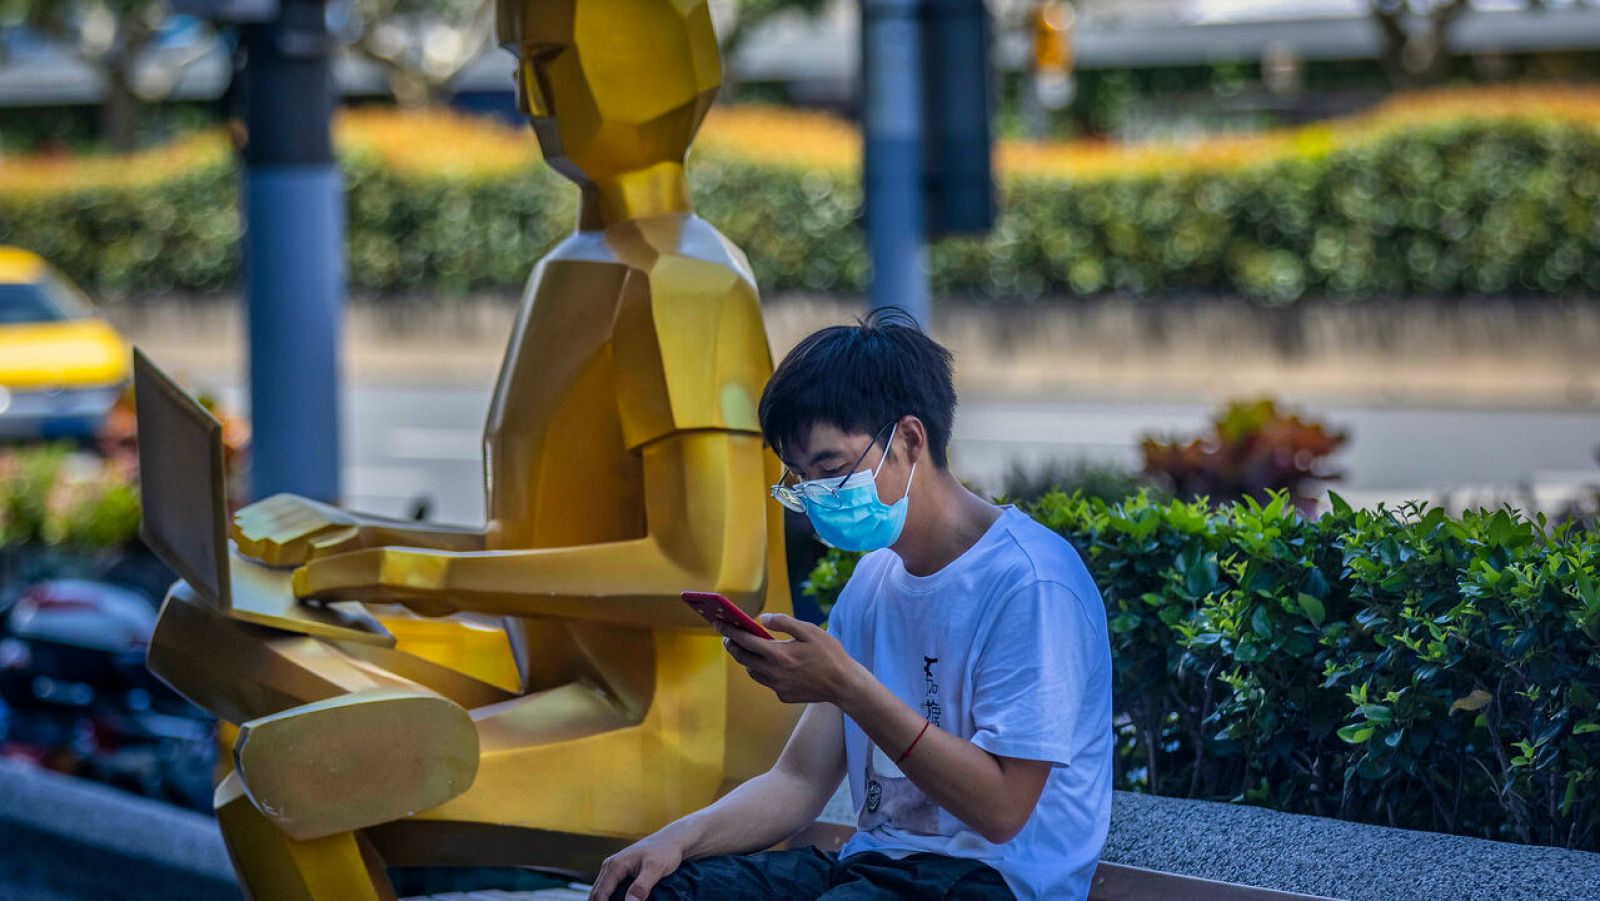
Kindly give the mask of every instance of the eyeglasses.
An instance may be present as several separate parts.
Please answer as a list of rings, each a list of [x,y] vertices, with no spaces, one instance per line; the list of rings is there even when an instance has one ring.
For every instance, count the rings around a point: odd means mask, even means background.
[[[805,512],[804,500],[808,499],[817,502],[836,497],[839,490],[845,487],[852,477],[861,474],[856,471],[884,431],[890,428],[890,436],[884,444],[884,460],[886,458],[888,447],[894,436],[899,417],[880,427],[847,474],[835,478],[810,480],[791,485],[783,483],[792,474],[787,465],[778,482],[771,486],[770,492],[773,498],[786,508],[796,512]],[[870,474],[875,479],[876,471]],[[880,458],[879,469],[883,462]]]

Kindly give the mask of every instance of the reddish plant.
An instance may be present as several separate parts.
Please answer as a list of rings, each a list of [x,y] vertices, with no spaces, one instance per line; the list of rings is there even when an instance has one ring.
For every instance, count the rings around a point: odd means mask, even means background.
[[[1315,490],[1320,483],[1337,480],[1343,475],[1331,468],[1328,457],[1348,441],[1347,433],[1280,411],[1272,399],[1232,402],[1213,418],[1209,432],[1190,440],[1147,437],[1141,442],[1145,475],[1186,500],[1204,496],[1220,502],[1249,496],[1264,502],[1272,490],[1287,491],[1298,509],[1309,513],[1316,505]]]

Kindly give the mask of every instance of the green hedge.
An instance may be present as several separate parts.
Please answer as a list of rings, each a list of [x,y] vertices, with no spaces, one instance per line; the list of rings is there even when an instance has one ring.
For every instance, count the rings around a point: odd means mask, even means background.
[[[1568,121],[1499,119],[1417,125],[1341,149],[1220,172],[1155,173],[1077,180],[1031,176],[1008,179],[1002,187],[1003,215],[988,238],[941,241],[930,254],[933,279],[938,292],[1013,303],[1061,294],[1219,292],[1284,304],[1305,296],[1508,293],[1567,295],[1600,291],[1600,128]],[[491,179],[390,172],[371,155],[346,153],[351,287],[370,293],[516,291],[536,258],[569,231],[574,218],[574,190],[545,167]],[[32,247],[101,294],[221,290],[236,281],[238,224],[233,173],[226,163],[209,163],[179,177],[136,188],[87,189],[41,198],[0,195],[0,241]],[[700,154],[690,169],[701,212],[747,251],[765,291],[862,292],[868,271],[859,218],[861,191],[854,173],[770,165],[727,154]]]
[[[74,458],[69,444],[0,449],[0,550],[31,545],[85,552],[112,550],[128,544],[137,536],[140,519],[139,497],[136,485],[115,463],[86,455]]]
[[[1074,542],[1104,595],[1115,665],[1117,787],[1168,795],[1249,802],[1299,813],[1600,851],[1600,534],[1565,526],[1550,530],[1508,511],[1469,513],[1453,519],[1437,509],[1353,510],[1336,499],[1334,510],[1314,521],[1297,515],[1281,496],[1265,507],[1249,500],[1221,507],[1137,495],[1115,503],[1056,492],[1027,507],[1035,518]],[[805,590],[830,608],[856,559],[835,550],[820,562]]]

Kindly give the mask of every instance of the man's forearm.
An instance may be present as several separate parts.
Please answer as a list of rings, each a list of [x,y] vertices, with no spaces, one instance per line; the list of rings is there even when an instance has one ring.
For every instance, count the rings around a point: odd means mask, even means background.
[[[894,759],[915,743],[914,751],[897,764],[901,771],[933,801],[992,841],[1006,842],[1028,818],[1021,808],[1026,799],[1026,813],[1030,815],[1035,798],[1013,798],[1000,763],[993,755],[964,738],[930,725],[923,731],[926,719],[920,712],[904,703],[868,672],[837,704],[859,725],[871,741]]]
[[[775,769],[745,782],[712,805],[663,827],[659,834],[671,838],[682,848],[685,860],[722,854],[754,852],[771,847],[813,822],[821,810],[816,801],[817,792],[797,777]]]

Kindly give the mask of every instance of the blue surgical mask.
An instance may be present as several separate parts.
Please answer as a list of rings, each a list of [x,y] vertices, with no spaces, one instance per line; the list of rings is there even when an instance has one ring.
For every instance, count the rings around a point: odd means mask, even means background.
[[[801,483],[794,488],[817,535],[825,544],[847,551],[870,551],[890,546],[897,541],[903,529],[907,513],[909,490],[916,463],[912,464],[902,498],[892,504],[883,504],[876,491],[876,477],[882,468],[897,429],[897,424],[885,444],[883,455],[876,470],[851,473],[840,485],[836,479],[820,479]]]

